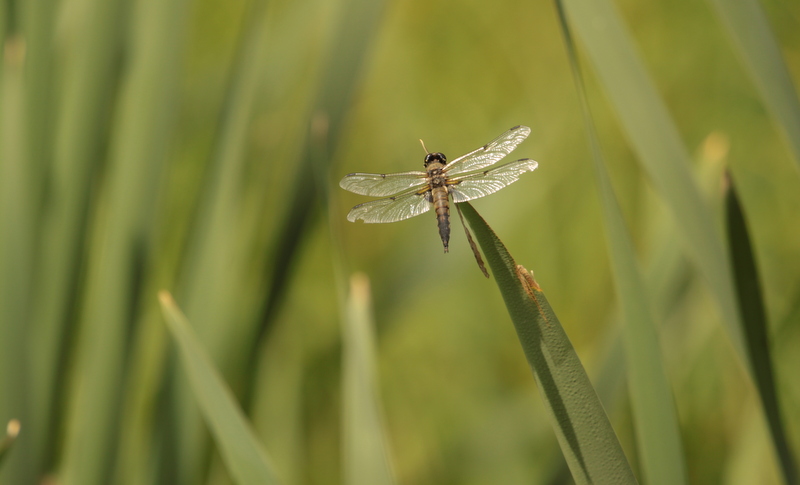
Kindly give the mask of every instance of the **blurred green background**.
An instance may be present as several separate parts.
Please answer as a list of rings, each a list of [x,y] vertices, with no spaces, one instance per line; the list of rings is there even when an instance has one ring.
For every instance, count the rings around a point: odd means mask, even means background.
[[[419,170],[424,156],[417,139],[452,158],[477,148],[515,124],[528,125],[533,133],[511,156],[534,158],[541,166],[512,186],[474,204],[520,262],[533,271],[591,375],[629,458],[636,468],[636,446],[625,388],[619,317],[588,144],[556,12],[552,2],[382,2],[374,0],[135,0],[29,0],[0,2],[0,37],[4,42],[0,95],[0,424],[19,418],[23,431],[0,465],[0,484],[225,483],[231,482],[197,409],[159,312],[157,290],[171,290],[250,418],[284,483],[341,483],[341,318],[346,279],[353,270],[367,273],[373,290],[381,400],[395,475],[402,484],[569,483],[569,475],[498,291],[476,268],[461,229],[454,227],[450,253],[443,254],[432,214],[389,225],[349,224],[346,211],[365,199],[337,188],[345,173]],[[712,4],[688,0],[639,2],[620,0],[615,4],[693,159],[696,178],[722,229],[721,174],[727,166],[733,172],[753,241],[768,315],[779,398],[788,434],[797,451],[800,441],[800,173],[798,161],[755,86]],[[588,74],[588,93],[615,190],[633,238],[660,331],[663,358],[673,390],[691,483],[783,483],[754,386],[733,348],[708,287],[692,263],[670,213],[650,185],[588,60],[581,58]],[[765,0],[762,4],[796,89],[800,75],[800,2]]]

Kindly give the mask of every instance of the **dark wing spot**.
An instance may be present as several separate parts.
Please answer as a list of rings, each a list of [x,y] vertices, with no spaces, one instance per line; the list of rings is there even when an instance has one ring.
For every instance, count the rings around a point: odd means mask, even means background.
[[[381,174],[381,177],[384,178],[386,177],[386,174]]]
[[[512,126],[511,131],[513,131],[518,129],[522,126],[520,125],[518,125],[513,127]]]

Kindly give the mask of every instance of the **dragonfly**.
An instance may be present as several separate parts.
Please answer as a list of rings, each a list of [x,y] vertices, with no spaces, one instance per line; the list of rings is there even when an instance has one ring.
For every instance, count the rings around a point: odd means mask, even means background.
[[[456,205],[494,193],[518,180],[523,173],[536,170],[538,162],[525,158],[492,167],[517,147],[531,132],[530,128],[520,125],[510,129],[485,145],[449,162],[444,154],[439,152],[428,152],[424,159],[424,171],[413,171],[381,174],[367,173],[350,173],[339,182],[342,188],[356,194],[383,198],[358,204],[351,209],[346,218],[351,222],[361,220],[367,223],[387,223],[401,221],[427,212],[433,208],[436,215],[439,232],[444,248],[444,253],[448,253],[450,236],[450,199]],[[469,243],[484,274],[488,276],[469,232],[464,225]]]

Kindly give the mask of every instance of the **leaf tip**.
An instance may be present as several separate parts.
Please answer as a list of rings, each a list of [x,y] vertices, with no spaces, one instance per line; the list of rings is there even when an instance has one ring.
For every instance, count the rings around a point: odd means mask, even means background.
[[[11,439],[15,439],[19,435],[21,428],[21,424],[19,420],[15,419],[12,419],[8,422],[6,430],[7,436]]]
[[[166,307],[174,307],[175,303],[174,299],[169,291],[165,290],[160,290],[158,293],[158,297],[161,304]]]
[[[364,301],[368,299],[370,295],[370,283],[369,278],[365,273],[357,272],[351,276],[350,281],[351,295],[358,301]]]

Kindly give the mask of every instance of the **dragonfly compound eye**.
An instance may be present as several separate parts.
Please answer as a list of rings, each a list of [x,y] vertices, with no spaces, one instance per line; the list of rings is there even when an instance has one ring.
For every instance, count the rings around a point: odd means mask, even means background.
[[[433,152],[435,153],[430,153],[426,155],[425,160],[425,164],[426,168],[429,164],[436,162],[443,164],[446,164],[446,158],[444,154],[437,152]]]

